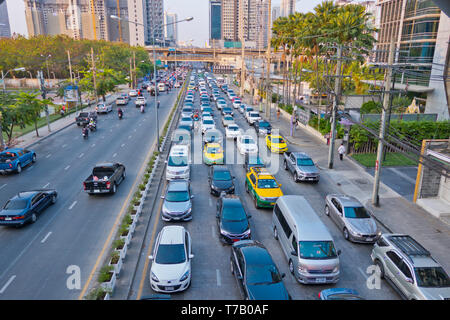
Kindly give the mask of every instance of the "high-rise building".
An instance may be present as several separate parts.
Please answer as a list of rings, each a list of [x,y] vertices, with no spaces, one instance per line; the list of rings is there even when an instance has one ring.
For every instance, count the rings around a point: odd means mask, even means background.
[[[377,16],[378,40],[376,47],[376,63],[387,63],[389,43],[393,40],[398,50],[395,59],[395,63],[400,69],[400,74],[396,74],[395,78],[396,86],[409,92],[426,99],[425,113],[438,113],[438,119],[449,119],[450,83],[448,79],[449,69],[449,58],[450,18],[444,13],[430,0],[377,0],[379,18]]]
[[[177,15],[178,14],[165,12],[164,15],[165,33],[164,41],[169,45],[174,45],[177,43],[178,39],[178,31],[177,24],[175,23],[178,19]]]
[[[212,45],[212,42],[216,40],[220,40],[221,39],[222,29],[222,0],[210,0],[209,5],[209,33],[210,45]]]
[[[163,0],[144,0],[145,6],[144,11],[144,16],[146,28],[146,39],[145,44],[153,44],[153,36],[157,44],[162,42],[157,40],[163,40],[164,36],[164,5]]]
[[[280,6],[274,6],[272,9],[272,18],[271,16],[272,23],[281,16],[281,10]]]
[[[296,1],[294,0],[281,0],[280,12],[281,16],[285,17],[295,13],[295,5]]]
[[[262,48],[267,46],[267,37],[269,9],[268,0],[222,0],[222,40],[238,42],[242,40],[242,33],[246,42],[246,46]],[[242,5],[242,18],[241,15],[240,5]]]
[[[11,37],[11,33],[9,19],[6,0],[4,2],[0,4],[0,38],[3,37]]]

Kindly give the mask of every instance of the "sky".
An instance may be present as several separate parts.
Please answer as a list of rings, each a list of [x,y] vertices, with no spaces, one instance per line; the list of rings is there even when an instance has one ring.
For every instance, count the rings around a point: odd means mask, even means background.
[[[178,25],[178,31],[179,41],[184,41],[189,42],[191,39],[194,46],[204,47],[208,40],[209,36],[209,15],[208,11],[209,7],[209,0],[164,0],[164,10],[178,15],[179,20],[192,16],[194,19],[189,22],[183,22]],[[28,35],[25,17],[25,6],[23,0],[6,0],[7,4],[11,30],[13,32],[27,36]],[[311,11],[318,4],[323,0],[301,0],[296,2],[296,11],[303,12]],[[280,6],[281,0],[272,0],[272,6]]]

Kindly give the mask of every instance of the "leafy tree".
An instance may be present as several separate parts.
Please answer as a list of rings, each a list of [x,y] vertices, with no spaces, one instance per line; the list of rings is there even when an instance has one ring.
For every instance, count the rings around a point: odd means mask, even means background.
[[[53,104],[50,99],[41,99],[37,97],[41,94],[37,91],[33,92],[29,92],[23,91],[19,92],[16,98],[16,105],[19,110],[21,110],[23,122],[26,124],[34,124],[36,133],[36,136],[39,136],[38,127],[37,123],[41,116],[41,112],[45,110],[47,106]]]

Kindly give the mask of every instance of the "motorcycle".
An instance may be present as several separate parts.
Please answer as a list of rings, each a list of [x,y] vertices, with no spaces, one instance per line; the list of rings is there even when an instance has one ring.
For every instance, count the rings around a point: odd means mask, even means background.
[[[88,139],[88,135],[89,131],[86,127],[82,129],[82,135],[84,139]]]
[[[89,123],[88,125],[88,129],[89,128],[91,132],[96,131],[96,124],[94,121],[93,123]]]
[[[124,113],[120,112],[118,114],[119,119],[121,120],[123,116],[123,114]]]
[[[141,105],[140,109],[141,113],[144,113],[145,111],[145,109],[143,105]]]

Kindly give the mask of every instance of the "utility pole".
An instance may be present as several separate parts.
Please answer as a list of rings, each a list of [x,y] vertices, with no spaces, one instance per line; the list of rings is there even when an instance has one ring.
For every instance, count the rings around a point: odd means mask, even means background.
[[[118,20],[119,37],[119,41],[122,42],[123,42],[122,33],[121,21],[120,16],[120,0],[117,0],[117,15],[119,19]]]
[[[394,41],[391,41],[389,51],[388,64],[387,69],[385,72],[384,90],[383,101],[383,107],[381,116],[379,138],[377,153],[377,158],[375,166],[374,180],[372,200],[373,205],[379,207],[379,186],[384,145],[383,141],[385,136],[386,116],[386,111],[389,107],[390,101],[390,89],[391,81],[393,70],[393,66],[395,50],[395,45]]]
[[[73,83],[72,70],[71,61],[70,52],[71,51],[67,50],[68,60],[69,67],[70,77],[71,84]]]
[[[239,6],[239,11],[241,30],[241,73],[240,80],[241,84],[240,89],[240,96],[242,100],[244,96],[245,69],[245,38],[244,29],[245,31],[244,24],[244,20],[245,22],[244,16],[243,1],[240,1]]]
[[[129,58],[130,70],[130,85],[131,89],[135,88],[133,86],[133,74],[132,61],[132,57]]]
[[[136,62],[135,51],[133,51],[133,73],[134,77],[133,78],[134,88],[137,88],[137,84],[136,69]]]
[[[41,70],[39,71],[38,72],[38,77],[40,80],[40,85],[41,95],[43,99],[46,99],[46,94],[47,92],[45,86],[43,71]],[[48,132],[51,132],[49,117],[48,105],[45,108],[46,119],[48,130]]]
[[[270,121],[271,117],[271,92],[270,72],[271,52],[271,0],[269,0],[268,3],[268,22],[267,20],[268,25],[267,27],[268,31],[267,40],[268,38],[267,47],[267,53],[266,51],[267,59],[266,82],[266,110],[265,115]]]
[[[91,60],[92,64],[93,78],[93,83],[96,100],[96,103],[98,103],[97,89],[96,82],[96,71],[94,55],[93,47],[91,47]]]
[[[341,87],[341,75],[340,75],[342,59],[342,47],[340,44],[337,49],[337,59],[336,76],[334,93],[334,97],[332,109],[332,114],[331,133],[329,150],[328,161],[328,168],[331,169],[333,168],[334,156],[334,147],[336,136],[336,115],[339,102],[339,98]],[[320,109],[318,115],[320,118]]]

